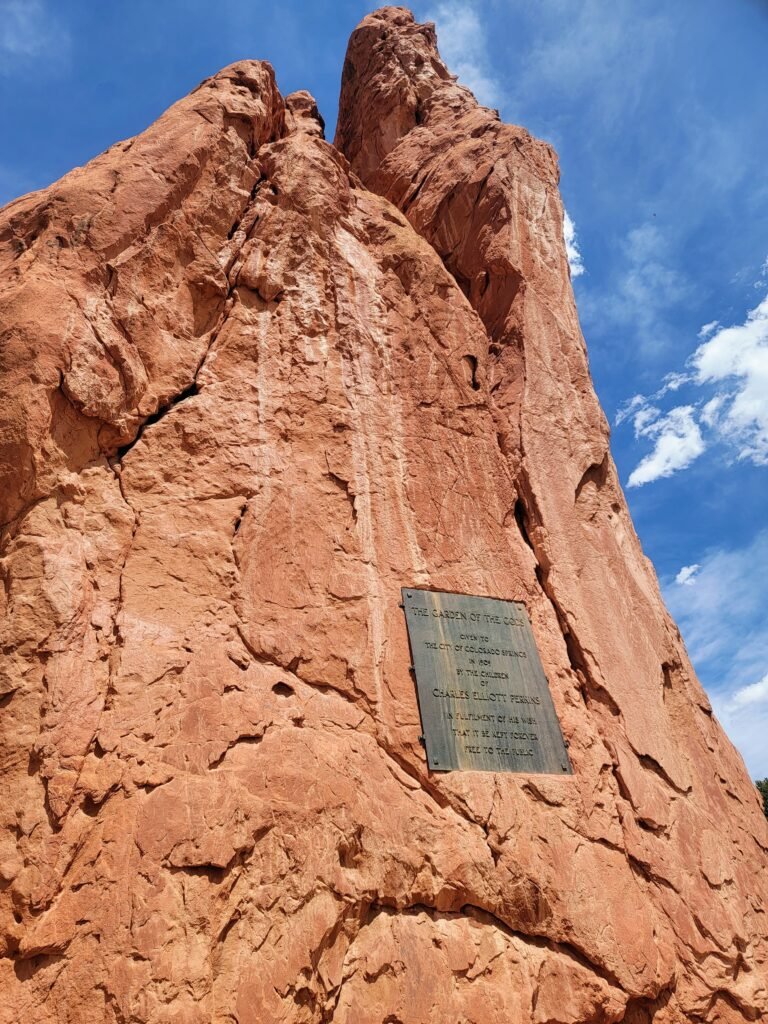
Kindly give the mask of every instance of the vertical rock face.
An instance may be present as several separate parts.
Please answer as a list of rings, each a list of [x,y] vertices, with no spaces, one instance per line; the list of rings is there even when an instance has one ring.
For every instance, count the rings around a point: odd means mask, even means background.
[[[327,143],[311,96],[279,97],[269,65],[243,61],[206,82],[144,133],[0,214],[0,479],[2,650],[0,685],[0,975],[0,1022],[322,1022],[746,1022],[768,1014],[768,830],[743,765],[713,719],[632,529],[591,384],[568,277],[554,154],[477,104],[440,63],[433,32],[396,7],[369,15],[353,35],[345,67],[337,149]],[[572,779],[426,771],[399,592],[402,583],[525,600],[576,772]]]

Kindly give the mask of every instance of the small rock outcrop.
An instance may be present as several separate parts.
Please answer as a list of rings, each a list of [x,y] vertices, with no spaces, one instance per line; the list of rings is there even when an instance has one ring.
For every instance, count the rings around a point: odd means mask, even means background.
[[[396,7],[367,16],[352,36],[345,64],[337,139],[330,145],[310,94],[280,97],[269,64],[243,60],[208,80],[142,134],[0,212],[0,759],[0,1023],[5,1024],[256,1024],[261,1021],[546,1024],[742,1023],[768,1016],[768,828],[744,766],[714,718],[636,538],[608,449],[608,429],[592,387],[565,260],[556,158],[551,149],[477,104],[440,61],[433,29]],[[572,778],[426,770],[399,587],[408,584],[525,601],[575,770]]]

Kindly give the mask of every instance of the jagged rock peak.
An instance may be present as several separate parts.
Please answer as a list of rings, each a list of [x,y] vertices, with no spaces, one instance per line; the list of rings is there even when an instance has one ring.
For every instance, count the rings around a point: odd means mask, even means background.
[[[409,9],[389,6],[381,8],[366,17],[352,34],[344,63],[336,145],[345,152],[363,178],[383,160],[399,138],[428,118],[436,95],[457,110],[466,110],[476,106],[476,100],[467,88],[458,84],[439,57],[434,24],[418,24]],[[369,118],[358,98],[364,94],[368,102],[375,98],[375,114]]]
[[[288,95],[285,101],[288,118],[288,126],[291,131],[303,131],[311,135],[316,135],[322,139],[324,135],[325,124],[314,98],[307,90],[301,90]]]

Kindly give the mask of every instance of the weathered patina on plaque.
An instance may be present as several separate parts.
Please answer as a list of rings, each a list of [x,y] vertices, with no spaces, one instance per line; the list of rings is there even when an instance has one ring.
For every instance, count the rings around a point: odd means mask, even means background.
[[[538,653],[525,607],[522,603],[436,591],[402,588],[403,599],[428,762],[430,770],[470,770],[573,774],[545,674]]]

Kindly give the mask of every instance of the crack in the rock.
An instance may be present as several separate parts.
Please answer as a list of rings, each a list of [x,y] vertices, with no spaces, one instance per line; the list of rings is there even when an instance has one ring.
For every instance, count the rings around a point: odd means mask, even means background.
[[[211,331],[205,350],[192,373],[190,383],[185,387],[159,406],[157,410],[143,421],[132,441],[118,449],[111,461],[120,462],[141,439],[146,428],[158,422],[182,402],[200,393],[199,379],[222,331],[236,306],[235,295],[239,270],[232,276],[243,247],[250,237],[253,229],[258,221],[258,217],[252,216],[259,193],[266,178],[262,173],[255,183],[240,217],[233,224],[228,235],[228,241],[234,239],[240,230],[242,225],[246,225],[244,237],[238,240],[226,263],[227,290],[221,301],[221,311],[217,322]]]
[[[196,378],[190,385],[159,406],[157,410],[145,419],[139,427],[134,438],[126,444],[118,448],[115,454],[110,460],[112,464],[120,464],[128,453],[137,445],[142,438],[146,429],[161,420],[178,405],[199,393]]]
[[[454,920],[468,918],[479,924],[493,927],[508,937],[539,949],[545,949],[562,956],[576,963],[590,973],[599,977],[609,985],[620,992],[624,992],[624,988],[614,973],[605,965],[594,960],[582,949],[571,942],[553,939],[548,936],[528,933],[511,926],[494,912],[470,902],[465,903],[457,910],[440,910],[421,901],[408,904],[403,907],[380,898],[370,903],[364,927],[368,927],[381,912],[390,916],[407,915],[415,916],[424,913],[432,919]]]
[[[218,885],[227,882],[231,891],[247,864],[257,845],[276,827],[274,822],[257,826],[246,842],[233,852],[229,860],[221,864],[210,862],[206,862],[183,864],[175,864],[167,862],[163,865],[170,874],[204,877],[214,884]]]
[[[636,856],[627,851],[623,851],[629,864],[633,871],[640,875],[647,881],[653,884],[667,889],[679,896],[680,892],[670,881],[652,870],[651,866]]]
[[[124,601],[124,574],[140,524],[140,514],[127,495],[122,476],[122,467],[109,463],[117,482],[120,493],[125,504],[132,512],[134,519],[131,536],[124,556],[118,570],[119,571],[116,605],[112,618],[112,639],[110,656],[108,689],[105,698],[105,710],[113,692],[112,683],[113,678],[119,670],[119,651],[123,643],[118,620]]]
[[[208,770],[214,770],[219,768],[232,750],[236,747],[242,745],[256,745],[260,744],[269,730],[269,726],[267,726],[260,732],[254,732],[240,733],[228,743],[224,749],[218,756],[208,763]]]
[[[640,752],[630,743],[640,765],[646,770],[660,778],[664,784],[678,794],[687,797],[691,793],[692,787],[690,786],[684,789],[678,786],[661,764],[649,754]]]
[[[518,496],[515,506],[515,518],[523,540],[532,551],[536,560],[536,576],[543,594],[550,602],[563,637],[570,666],[586,697],[604,706],[613,717],[621,717],[621,711],[608,690],[598,681],[590,667],[589,660],[551,584],[551,562],[548,552],[538,537],[541,516],[534,498],[525,464],[526,458],[521,436],[521,462],[518,481]],[[535,510],[535,528],[531,529],[531,509]]]

